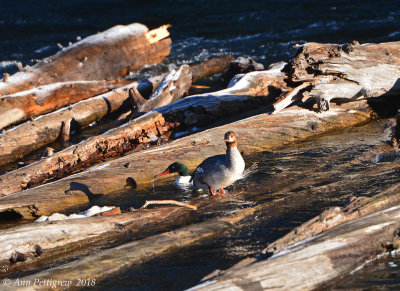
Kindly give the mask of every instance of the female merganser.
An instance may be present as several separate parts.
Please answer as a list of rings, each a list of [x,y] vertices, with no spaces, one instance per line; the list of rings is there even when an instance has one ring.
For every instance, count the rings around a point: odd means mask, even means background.
[[[171,164],[170,164],[167,169],[163,172],[155,176],[154,177],[154,178],[168,174],[175,173],[176,171],[179,175],[176,180],[174,184],[177,185],[189,185],[193,183],[189,181],[191,180],[191,178],[189,170],[186,165],[180,162],[175,162]]]
[[[202,184],[207,186],[211,196],[215,196],[214,190],[219,189],[221,194],[226,194],[223,188],[232,184],[237,180],[241,178],[245,167],[245,163],[237,147],[237,138],[234,132],[229,131],[224,134],[224,139],[227,147],[226,154],[218,155],[207,158],[199,165],[193,173],[191,179],[196,187],[200,186]]]

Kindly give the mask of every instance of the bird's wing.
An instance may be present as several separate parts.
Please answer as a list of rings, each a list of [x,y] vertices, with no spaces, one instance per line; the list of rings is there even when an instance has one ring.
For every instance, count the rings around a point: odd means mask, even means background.
[[[223,163],[225,160],[226,155],[222,154],[220,155],[216,155],[208,158],[203,161],[195,170],[191,175],[191,180],[189,181],[193,181],[194,177],[195,177],[200,181],[202,182],[203,173],[205,173],[208,175],[212,175],[212,173],[216,172],[224,165]]]

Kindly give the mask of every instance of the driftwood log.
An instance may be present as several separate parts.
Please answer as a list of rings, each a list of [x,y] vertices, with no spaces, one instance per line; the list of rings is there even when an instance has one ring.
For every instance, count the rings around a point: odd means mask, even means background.
[[[398,234],[398,230],[400,226],[400,214],[399,195],[400,183],[377,195],[367,198],[358,198],[343,209],[337,208],[325,212],[300,227],[271,245],[264,253],[274,252],[273,256],[265,261],[254,258],[243,260],[218,276],[208,276],[207,281],[197,286],[199,290],[224,290],[228,289],[243,290],[258,290],[263,289],[280,290],[284,289],[297,290],[309,290],[320,287],[324,287],[330,281],[348,274],[379,255],[400,248],[400,240]],[[320,235],[311,237],[323,231]]]
[[[220,57],[215,57],[200,63],[194,64],[190,66],[190,69],[192,73],[192,82],[196,82],[203,79],[210,77],[219,73],[225,72],[229,67],[230,63],[234,60],[234,58],[230,56],[224,56]]]
[[[125,103],[129,103],[129,89],[134,86],[138,86],[136,81],[126,86],[115,89],[109,92],[77,103],[73,105],[24,123],[0,135],[0,165],[4,165],[40,148],[58,139],[62,131],[63,124],[74,122],[77,125],[82,128],[87,126],[93,122],[98,120],[110,113],[116,111]]]
[[[166,232],[135,241],[91,255],[76,261],[43,271],[31,276],[21,278],[21,280],[34,280],[33,277],[42,279],[51,277],[53,281],[56,280],[65,280],[66,277],[76,283],[79,278],[90,278],[98,281],[115,272],[124,270],[135,264],[145,262],[155,257],[174,249],[192,245],[194,243],[223,233],[231,229],[245,218],[254,213],[256,207],[243,209],[230,216],[218,218],[184,227],[168,232]],[[63,286],[57,286],[54,290],[64,290]],[[36,289],[41,290],[40,285]]]
[[[182,65],[178,71],[173,70],[165,76],[159,85],[150,97],[149,99],[145,99],[135,87],[132,87],[130,90],[131,97],[133,98],[134,106],[138,113],[145,113],[160,107],[171,103],[180,100],[183,96],[187,94],[192,83],[192,74],[188,65]]]
[[[334,129],[343,128],[367,121],[370,117],[370,109],[365,102],[357,102],[348,108],[332,108],[330,112],[323,114],[318,114],[312,111],[303,109],[288,109],[276,115],[262,114],[180,139],[169,144],[123,157],[115,161],[100,165],[86,172],[75,175],[50,184],[24,191],[20,193],[5,197],[0,200],[0,211],[12,210],[27,218],[35,217],[65,210],[70,207],[86,203],[100,194],[106,194],[124,188],[128,181],[133,181],[138,187],[149,186],[155,173],[161,172],[173,161],[178,160],[185,163],[189,168],[193,169],[207,156],[222,153],[225,149],[222,139],[224,133],[230,129],[239,134],[239,149],[247,153],[276,149],[294,141]],[[26,174],[15,175],[11,172],[1,177],[2,191],[17,192],[15,185],[22,186],[15,181],[23,181],[24,177],[30,177]],[[143,125],[137,124],[137,128],[145,128],[146,120],[141,118]],[[38,167],[38,174],[47,169]],[[7,182],[13,179],[14,183]],[[156,116],[162,118],[161,114]]]
[[[75,81],[71,82],[57,83],[38,87],[30,90],[17,93],[7,96],[0,97],[0,129],[8,126],[28,119],[32,117],[44,114],[66,106],[92,97],[96,95],[102,94],[121,86],[127,85],[130,81]]]
[[[168,137],[178,125],[189,128],[193,126],[208,125],[222,118],[234,115],[258,106],[271,103],[277,97],[284,87],[283,76],[278,76],[267,71],[263,72],[250,73],[237,82],[233,87],[210,94],[191,96],[179,101],[152,111],[122,126],[68,148],[49,157],[25,167],[6,174],[0,177],[0,197],[39,185],[51,178],[59,178],[84,169],[104,159],[119,155],[135,148],[139,145],[154,142],[163,137]],[[1,144],[5,147],[10,145],[15,139],[5,142],[8,133],[0,137]],[[126,97],[127,87],[116,90]],[[56,138],[60,131],[60,126],[55,131]],[[9,154],[4,156],[8,158],[13,150],[9,149]],[[153,107],[159,102],[155,99]],[[66,114],[71,114],[69,109]],[[49,122],[44,123],[49,127]],[[176,81],[171,80],[175,85]]]
[[[120,25],[111,28],[101,33],[86,38],[62,50],[53,56],[47,58],[30,68],[28,67],[21,71],[11,76],[4,82],[0,83],[0,96],[7,95],[26,90],[43,85],[69,81],[110,80],[124,76],[148,64],[160,63],[170,52],[169,46],[172,41],[168,38],[169,34],[165,26],[149,31],[147,27],[141,24],[135,23],[126,26]]]
[[[126,231],[138,231],[142,225],[149,225],[153,223],[160,223],[168,217],[174,217],[174,215],[182,211],[182,209],[169,207],[164,207],[153,210],[142,210],[131,213],[127,213],[106,217],[100,216],[85,218],[48,222],[33,223],[0,230],[0,263],[3,267],[10,264],[14,253],[21,253],[26,259],[30,258],[33,259],[49,255],[53,256],[58,253],[58,249],[64,248],[68,245],[97,237],[103,237],[105,240],[105,233],[109,232],[113,232],[117,234]],[[38,249],[42,252],[40,254],[36,253]]]
[[[399,96],[400,92],[400,42],[393,42],[374,44],[368,43],[360,45],[357,41],[353,43],[340,45],[333,44],[307,43],[299,47],[295,56],[287,65],[283,70],[286,74],[290,83],[296,86],[300,83],[304,87],[305,82],[311,86],[302,94],[297,94],[296,98],[289,96],[291,102],[304,98],[311,97],[317,102],[319,110],[328,110],[330,105],[330,101],[335,99],[340,102],[359,99],[387,96]],[[276,105],[278,111],[286,106]],[[281,102],[285,101],[290,103],[286,98],[282,98]]]

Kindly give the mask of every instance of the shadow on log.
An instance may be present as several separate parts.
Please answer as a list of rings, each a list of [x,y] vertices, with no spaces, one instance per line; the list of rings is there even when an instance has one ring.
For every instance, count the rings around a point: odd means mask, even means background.
[[[62,50],[55,55],[47,58],[30,68],[28,68],[9,77],[6,82],[0,83],[0,96],[12,94],[21,91],[48,84],[71,81],[110,80],[120,77],[126,76],[129,72],[137,70],[147,64],[152,64],[161,62],[170,52],[169,46],[171,42],[166,25],[157,29],[149,31],[147,27],[141,24],[135,23],[125,26],[121,25],[113,27],[101,33],[90,36]]]

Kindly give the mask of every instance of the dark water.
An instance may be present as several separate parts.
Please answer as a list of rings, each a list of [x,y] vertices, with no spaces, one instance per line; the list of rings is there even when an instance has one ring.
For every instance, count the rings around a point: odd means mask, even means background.
[[[400,254],[389,254],[378,260],[365,265],[362,269],[346,277],[329,290],[369,290],[400,290],[400,282],[399,278],[400,274]]]
[[[371,42],[394,41],[400,39],[400,2],[395,0],[391,1],[366,0],[346,1],[339,0],[333,1],[306,0],[302,1],[255,1],[227,0],[219,1],[157,0],[153,1],[107,0],[74,0],[66,1],[32,0],[6,1],[2,0],[0,12],[0,60],[4,71],[12,71],[15,66],[12,62],[21,61],[24,65],[36,59],[51,55],[59,49],[57,43],[67,47],[69,42],[75,42],[77,37],[84,37],[118,24],[126,24],[139,21],[152,29],[167,23],[172,25],[170,30],[173,41],[172,50],[169,61],[177,63],[206,59],[213,55],[231,53],[235,55],[249,55],[266,65],[278,61],[288,61],[293,52],[292,45],[308,41],[331,42],[349,42],[356,39],[362,42]]]
[[[167,23],[171,24],[172,50],[167,62],[179,63],[191,62],[229,53],[235,56],[247,55],[266,65],[278,61],[288,61],[294,52],[293,45],[309,41],[342,43],[357,40],[361,42],[379,42],[400,40],[400,1],[319,1],[315,0],[295,1],[190,1],[186,0],[140,1],[85,1],[20,0],[16,1],[0,1],[0,73],[16,71],[16,63],[32,64],[34,60],[54,54],[59,50],[58,43],[64,46],[71,42],[119,24],[138,22],[145,24],[151,29]],[[351,195],[372,195],[378,193],[381,189],[399,181],[399,167],[398,163],[382,172],[370,160],[354,162],[378,142],[380,125],[374,128],[375,134],[358,129],[352,129],[356,135],[363,131],[362,139],[335,140],[329,136],[299,147],[275,153],[267,153],[245,158],[248,163],[259,161],[261,171],[235,186],[238,190],[245,189],[249,194],[235,204],[246,203],[254,204],[285,198],[273,211],[269,209],[244,222],[228,236],[186,248],[179,253],[153,260],[141,266],[134,266],[128,271],[99,284],[97,289],[128,290],[136,289],[147,290],[180,290],[194,285],[205,275],[217,268],[223,269],[248,256],[254,256],[268,244],[329,206],[343,205]],[[377,287],[388,290],[399,286],[398,268],[384,260],[369,266],[340,283],[338,289],[360,289],[371,290]],[[150,196],[155,199],[161,197],[191,199],[191,194],[176,192],[165,186],[156,184],[156,191],[120,193],[102,203],[124,207],[135,206]],[[346,176],[352,176],[353,182],[337,186],[335,193],[324,191],[323,184],[346,180]],[[314,168],[321,170],[329,179],[315,175]],[[287,186],[297,180],[302,182],[295,188]],[[395,264],[399,265],[398,259],[394,257]],[[356,173],[367,173],[360,176]]]

